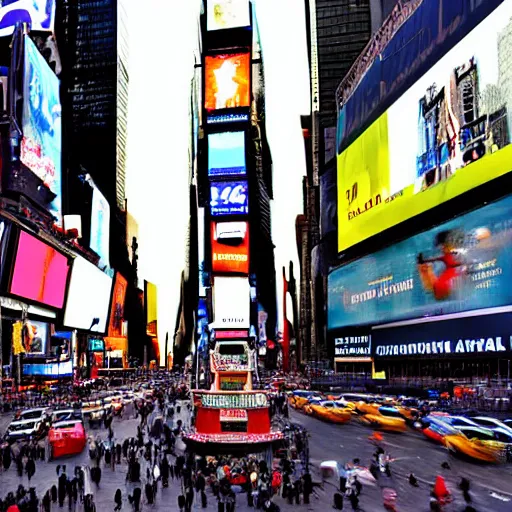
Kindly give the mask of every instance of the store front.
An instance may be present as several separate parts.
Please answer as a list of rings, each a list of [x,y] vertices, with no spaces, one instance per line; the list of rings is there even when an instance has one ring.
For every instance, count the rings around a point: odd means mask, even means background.
[[[336,374],[354,377],[371,378],[372,372],[371,336],[370,329],[366,328],[360,329],[355,328],[329,333],[329,339],[332,346],[334,346],[334,369]]]
[[[419,321],[405,325],[398,325],[391,327],[377,327],[372,330],[373,355],[376,369],[385,372],[391,380],[407,382],[419,381],[435,383],[448,380],[486,385],[497,385],[510,381],[512,354],[512,313],[480,315],[476,311],[474,315],[470,313],[459,318],[438,319],[434,321]]]

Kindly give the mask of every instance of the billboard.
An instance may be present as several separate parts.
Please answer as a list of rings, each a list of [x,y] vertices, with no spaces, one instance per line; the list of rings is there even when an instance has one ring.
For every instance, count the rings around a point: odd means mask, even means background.
[[[335,357],[354,358],[352,357],[362,358],[371,357],[371,335],[347,335],[345,336],[339,336],[334,338],[334,349]]]
[[[359,325],[374,325],[414,318],[426,317],[512,305],[512,195],[474,211],[346,265],[332,272],[328,278],[328,329]]]
[[[250,26],[249,0],[209,0],[207,3],[207,30],[212,31]]]
[[[147,333],[148,335],[156,337],[158,332],[157,329],[158,312],[157,305],[157,286],[151,282],[145,281],[145,301],[146,315]]]
[[[214,323],[212,327],[220,329],[224,328],[247,329],[250,327],[250,288],[248,279],[240,277],[215,277],[213,293],[214,297]]]
[[[249,274],[249,230],[247,222],[211,222],[212,269],[214,273],[234,273]]]
[[[23,139],[22,137],[20,156],[21,162],[35,174],[55,196],[48,210],[62,223],[61,172],[61,157],[62,137],[60,91],[59,81],[28,35],[24,37],[25,48],[22,120]]]
[[[27,355],[41,355],[46,353],[46,346],[48,338],[48,332],[49,324],[47,323],[30,320],[25,322],[23,333],[23,343],[24,353]]]
[[[31,31],[38,31],[51,32],[53,31],[55,15],[55,0],[11,0],[8,2],[2,2],[3,6],[0,9],[0,37],[11,36],[17,23],[27,23]]]
[[[249,208],[248,186],[247,181],[227,181],[225,182],[214,182],[210,184],[210,210],[212,216],[222,216],[227,215],[248,214]]]
[[[23,367],[23,375],[30,376],[43,376],[48,378],[71,377],[73,374],[73,363],[71,359],[67,361],[59,363],[46,363],[24,364]]]
[[[205,109],[208,111],[220,110],[229,108],[250,107],[251,103],[250,80],[251,59],[249,51],[244,53],[231,53],[209,56],[205,56]]]
[[[507,84],[512,77],[512,73],[504,60],[508,52],[508,42],[512,37],[512,2],[504,2],[436,63],[422,76],[361,135],[338,156],[338,250],[342,251],[383,231],[509,172],[511,168],[512,95]],[[338,120],[341,127],[346,120],[342,110]]]
[[[246,175],[245,139],[245,133],[241,131],[227,132],[211,134],[208,135],[208,176],[229,176]]]
[[[100,261],[105,265],[109,266],[109,243],[110,221],[110,207],[108,202],[104,195],[99,190],[96,186],[93,186],[91,213],[90,247],[94,252],[100,256]]]
[[[512,353],[512,313],[504,313],[479,317],[471,317],[434,322],[423,323],[407,326],[379,329],[374,330],[372,336],[373,353],[377,357],[395,357],[416,356],[420,357],[431,356],[452,356],[472,354],[504,355]]]
[[[128,283],[126,279],[117,271],[115,279],[112,296],[108,334],[109,337],[123,337],[123,328],[124,314],[125,300]]]
[[[9,288],[9,293],[47,306],[59,309],[63,307],[69,270],[69,263],[67,257],[50,246],[24,231],[20,232],[13,270]]]
[[[107,319],[110,302],[112,283],[112,278],[97,267],[78,255],[74,261],[64,315],[63,323],[65,327],[100,333],[105,333],[107,326]]]

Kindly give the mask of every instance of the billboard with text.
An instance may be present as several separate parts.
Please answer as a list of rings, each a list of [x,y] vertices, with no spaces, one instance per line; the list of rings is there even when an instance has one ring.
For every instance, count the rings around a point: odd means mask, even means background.
[[[328,330],[357,325],[374,325],[414,318],[435,316],[466,311],[507,306],[512,304],[512,195],[474,211],[334,270],[328,277]]]
[[[504,64],[509,51],[508,41],[512,40],[512,2],[506,0],[443,56],[356,139],[338,155],[338,250],[343,251],[352,246],[511,171],[512,97],[509,92],[510,66]],[[338,120],[340,133],[346,131],[347,113],[341,109]],[[418,23],[433,22],[427,11]],[[430,1],[423,4],[437,5],[437,1]],[[415,26],[417,34],[422,27]]]

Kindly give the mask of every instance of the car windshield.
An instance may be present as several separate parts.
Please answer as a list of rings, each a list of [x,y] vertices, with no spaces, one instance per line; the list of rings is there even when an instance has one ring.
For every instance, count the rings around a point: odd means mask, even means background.
[[[54,429],[72,429],[78,423],[76,422],[63,422],[56,424],[54,427]]]
[[[398,410],[384,407],[379,409],[379,412],[384,416],[400,418],[401,416]]]
[[[30,430],[34,429],[35,425],[35,422],[29,422],[25,423],[11,424],[9,427],[9,431],[14,432],[26,430]]]
[[[460,429],[462,433],[464,433],[469,439],[473,439],[475,438],[484,441],[495,441],[496,439],[494,435],[485,431],[477,429],[466,428]]]
[[[35,411],[26,411],[21,413],[20,418],[20,419],[24,420],[31,419],[39,419],[43,415],[43,411],[41,410],[37,410]]]

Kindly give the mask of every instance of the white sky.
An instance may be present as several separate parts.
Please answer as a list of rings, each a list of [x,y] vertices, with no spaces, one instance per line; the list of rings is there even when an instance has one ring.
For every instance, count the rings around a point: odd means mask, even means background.
[[[197,17],[200,7],[200,0],[148,0],[137,2],[127,0],[128,30],[130,37],[130,70],[127,193],[129,210],[139,223],[139,276],[158,285],[158,328],[162,350],[166,331],[172,340],[179,301],[181,272],[184,266],[186,229],[188,220],[188,155],[190,82],[194,67],[194,51],[197,45]],[[296,278],[300,278],[295,237],[295,217],[302,212],[302,177],[306,172],[304,151],[299,115],[309,113],[309,81],[303,0],[257,0],[257,13],[263,50],[266,80],[267,130],[274,163],[273,241],[275,245],[279,313],[282,305],[281,268],[293,260]]]

